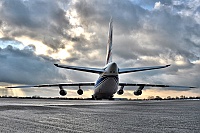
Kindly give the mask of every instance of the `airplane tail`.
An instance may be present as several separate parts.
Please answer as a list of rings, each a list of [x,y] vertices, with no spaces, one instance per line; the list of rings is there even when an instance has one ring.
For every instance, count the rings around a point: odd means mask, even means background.
[[[111,62],[112,62],[112,35],[113,31],[112,18],[110,19],[109,28],[108,37],[107,50],[106,63],[107,64]]]

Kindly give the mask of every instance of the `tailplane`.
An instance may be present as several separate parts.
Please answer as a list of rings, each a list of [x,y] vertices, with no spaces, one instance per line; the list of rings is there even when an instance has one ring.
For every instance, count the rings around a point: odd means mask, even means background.
[[[113,31],[112,18],[110,20],[109,26],[108,37],[107,50],[106,63],[107,64],[111,62],[112,62],[112,35]]]

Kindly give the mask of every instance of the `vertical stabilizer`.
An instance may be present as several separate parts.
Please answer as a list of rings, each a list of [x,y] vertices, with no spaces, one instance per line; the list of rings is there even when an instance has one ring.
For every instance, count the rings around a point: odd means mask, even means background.
[[[113,28],[112,21],[113,23],[112,18],[113,17],[111,17],[109,25],[108,37],[107,50],[106,63],[107,64],[111,62],[112,62],[112,38]]]

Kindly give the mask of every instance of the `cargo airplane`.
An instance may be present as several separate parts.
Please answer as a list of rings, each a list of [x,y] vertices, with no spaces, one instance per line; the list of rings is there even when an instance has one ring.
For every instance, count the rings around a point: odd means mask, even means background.
[[[119,83],[119,74],[144,71],[149,70],[159,69],[168,67],[171,65],[157,66],[144,67],[134,68],[118,68],[118,65],[114,62],[112,60],[112,38],[113,32],[112,17],[109,24],[109,25],[107,48],[106,65],[102,68],[92,68],[88,67],[72,66],[64,65],[54,64],[55,66],[60,68],[69,69],[86,72],[99,74],[99,77],[96,82],[92,82],[70,83],[47,84],[35,85],[20,86],[16,86],[6,87],[9,88],[17,88],[38,87],[54,87],[56,86],[60,88],[59,94],[64,97],[67,93],[67,91],[62,87],[67,86],[77,86],[78,88],[77,92],[80,96],[81,95],[83,94],[83,90],[80,88],[83,86],[94,86],[94,92],[92,96],[93,99],[112,99],[114,94],[116,93],[120,95],[124,94],[124,90],[123,90],[125,86],[138,86],[138,89],[134,91],[134,95],[138,96],[142,94],[142,91],[145,86],[150,87],[171,87],[190,88],[194,88],[196,87],[180,86],[168,85],[148,84],[125,83]]]

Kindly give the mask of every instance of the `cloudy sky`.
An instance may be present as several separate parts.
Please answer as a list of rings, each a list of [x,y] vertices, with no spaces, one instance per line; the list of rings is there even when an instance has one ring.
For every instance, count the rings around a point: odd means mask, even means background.
[[[55,88],[6,89],[3,87],[13,85],[30,85],[52,83],[75,82],[94,82],[99,75],[56,68],[53,64],[58,63],[72,65],[91,67],[102,67],[105,65],[108,25],[111,15],[114,22],[113,45],[113,60],[117,63],[119,67],[142,67],[147,66],[172,64],[169,68],[159,70],[120,75],[120,81],[134,83],[150,83],[176,85],[195,86],[200,87],[200,26],[200,0],[124,0],[56,0],[0,0],[0,7],[0,86],[0,95],[27,96],[33,96],[33,95],[57,97],[59,89]],[[182,95],[191,96],[200,96],[200,88],[188,90],[180,88],[146,88],[140,98],[151,96],[178,96]],[[132,93],[137,88],[127,88],[125,90],[125,94],[120,97],[136,98]],[[66,88],[68,92],[68,97],[81,97],[76,94],[77,87]],[[84,87],[85,93],[82,97],[90,97],[93,91],[93,87]]]

